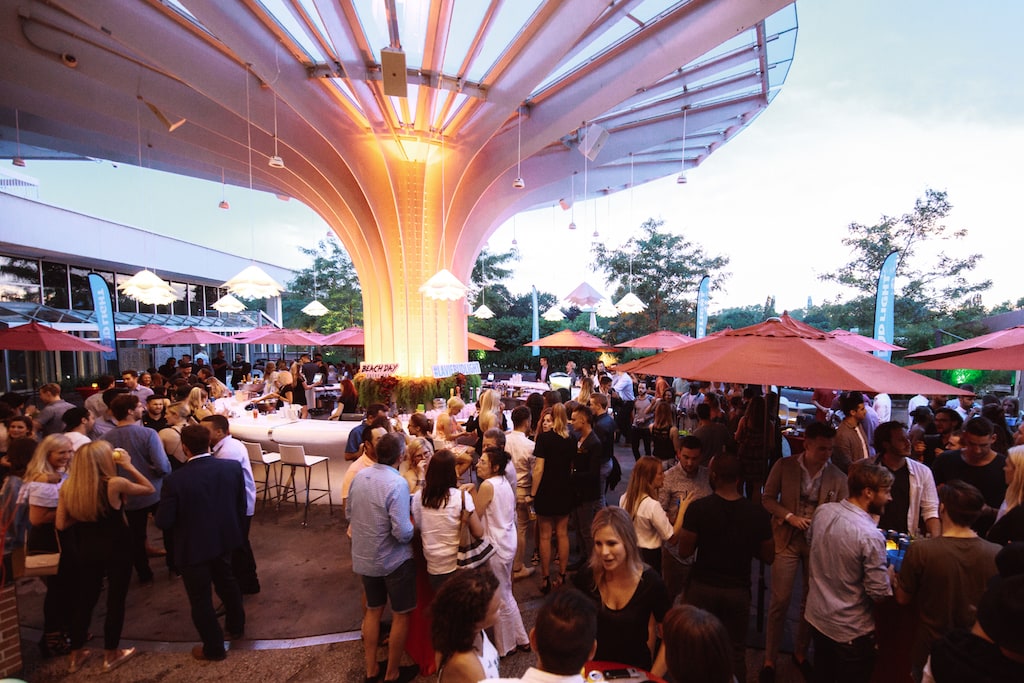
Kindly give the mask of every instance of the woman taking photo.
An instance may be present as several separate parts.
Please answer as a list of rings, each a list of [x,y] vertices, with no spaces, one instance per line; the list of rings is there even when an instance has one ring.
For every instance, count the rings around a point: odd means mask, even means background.
[[[481,538],[484,533],[483,525],[475,512],[474,497],[457,488],[457,477],[455,467],[455,457],[450,450],[443,449],[436,452],[430,459],[426,472],[424,487],[413,495],[411,509],[416,529],[420,532],[430,585],[436,590],[457,571],[457,553],[462,525],[467,525],[473,538]]]
[[[611,661],[647,670],[659,677],[665,673],[664,654],[660,651],[656,660],[653,656],[657,625],[661,623],[669,607],[666,589],[659,575],[650,567],[645,568],[641,558],[635,532],[628,514],[622,508],[610,506],[597,511],[592,524],[594,547],[590,562],[575,577],[576,587],[592,597],[598,605],[597,649],[593,659],[603,661]]]
[[[28,505],[29,530],[26,546],[34,551],[58,552],[57,530],[55,524],[60,488],[66,476],[66,470],[74,452],[70,441],[62,434],[48,435],[37,447],[26,471],[18,502]],[[66,635],[69,629],[71,590],[73,545],[62,533],[60,537],[60,562],[57,574],[43,578],[47,588],[43,606],[44,618],[43,637],[39,644],[43,658],[66,654],[69,650]]]
[[[475,683],[482,680],[500,677],[498,652],[487,637],[484,630],[496,624],[500,602],[497,591],[499,582],[488,566],[459,572],[441,588],[432,604],[432,638],[438,665],[438,683]]]
[[[672,542],[681,529],[686,506],[681,500],[676,518],[672,523],[659,503],[659,492],[664,482],[665,477],[661,462],[653,456],[643,456],[637,462],[632,471],[626,492],[620,499],[620,505],[630,516],[637,535],[642,560],[661,575],[662,544]]]
[[[535,459],[531,494],[534,499],[534,508],[538,517],[539,553],[541,572],[541,592],[546,595],[552,588],[550,577],[552,532],[556,536],[560,568],[560,583],[565,581],[565,574],[569,556],[568,517],[573,504],[572,496],[567,493],[571,490],[571,475],[572,461],[576,454],[576,445],[568,432],[566,412],[563,404],[557,404],[553,407],[544,409],[541,414],[534,452]]]
[[[130,536],[123,510],[124,501],[129,496],[153,494],[155,490],[153,484],[134,467],[124,451],[115,452],[106,441],[98,441],[81,447],[73,460],[68,477],[61,489],[56,518],[57,528],[73,538],[78,551],[74,568],[76,592],[72,610],[69,673],[75,673],[92,653],[83,647],[93,612],[106,576],[107,598],[104,628],[104,657],[102,672],[109,672],[136,654],[136,648],[118,649],[124,620],[125,604],[131,573]],[[132,479],[116,476],[116,466],[120,466]]]
[[[518,543],[515,521],[515,492],[504,474],[509,458],[508,453],[499,447],[486,447],[479,459],[476,470],[480,484],[473,496],[476,509],[483,524],[484,535],[491,543],[495,549],[488,562],[499,583],[498,593],[499,605],[497,619],[494,627],[495,645],[499,654],[505,656],[514,650],[529,651],[529,641],[512,588],[512,567]]]

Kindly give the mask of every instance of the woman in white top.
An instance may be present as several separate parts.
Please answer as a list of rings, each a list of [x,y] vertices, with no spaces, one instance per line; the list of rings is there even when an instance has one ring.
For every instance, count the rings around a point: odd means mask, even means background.
[[[660,459],[651,456],[644,456],[637,461],[632,471],[626,492],[620,499],[620,506],[629,513],[636,531],[642,560],[661,575],[661,550],[663,542],[671,542],[678,534],[681,528],[686,507],[682,504],[674,522],[670,522],[667,515],[659,503],[658,493],[664,482],[664,473]]]
[[[500,602],[497,590],[500,584],[489,567],[485,566],[459,572],[440,589],[433,602],[431,634],[439,671],[437,683],[475,683],[482,680],[500,678],[498,652],[486,636],[485,629],[496,625]]]
[[[475,538],[481,538],[484,533],[483,525],[476,514],[473,497],[456,487],[455,457],[450,450],[443,449],[436,452],[430,459],[426,473],[424,487],[413,495],[411,509],[415,526],[421,535],[424,556],[426,560],[430,584],[436,590],[457,571],[457,554],[461,525],[465,524]]]
[[[486,447],[477,464],[477,474],[480,481],[479,487],[473,495],[476,508],[483,523],[484,534],[496,549],[488,562],[499,583],[498,594],[500,603],[496,622],[494,626],[495,644],[500,655],[504,656],[517,649],[524,652],[529,651],[529,641],[518,605],[512,592],[512,567],[518,541],[515,523],[515,493],[504,474],[510,455],[499,447]]]

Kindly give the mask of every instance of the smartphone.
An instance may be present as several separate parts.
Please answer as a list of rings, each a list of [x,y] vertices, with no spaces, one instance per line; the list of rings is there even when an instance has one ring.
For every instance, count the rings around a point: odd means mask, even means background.
[[[641,678],[639,671],[634,668],[622,668],[618,669],[603,670],[604,678],[607,680]]]

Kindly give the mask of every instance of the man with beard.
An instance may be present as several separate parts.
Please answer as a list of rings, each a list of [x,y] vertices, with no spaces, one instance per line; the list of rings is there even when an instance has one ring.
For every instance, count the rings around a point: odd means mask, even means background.
[[[814,668],[816,681],[868,681],[871,677],[876,654],[874,603],[892,596],[892,576],[886,567],[885,541],[872,515],[881,515],[890,499],[894,476],[885,467],[863,459],[851,465],[848,477],[849,499],[836,503],[828,503],[818,506],[807,534],[810,542],[809,571],[810,576],[805,618],[812,628],[815,656]]]

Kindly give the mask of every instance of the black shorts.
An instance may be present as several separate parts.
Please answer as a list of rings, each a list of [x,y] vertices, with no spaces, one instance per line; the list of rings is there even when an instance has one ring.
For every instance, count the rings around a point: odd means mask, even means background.
[[[409,558],[390,574],[380,577],[361,576],[368,609],[381,608],[390,601],[392,613],[399,614],[410,612],[415,608],[417,603],[416,588],[416,567],[414,558]]]

